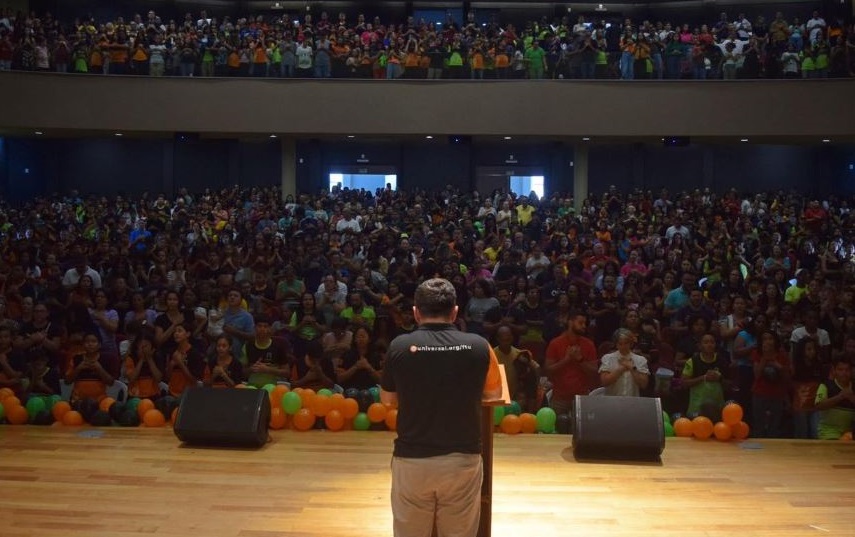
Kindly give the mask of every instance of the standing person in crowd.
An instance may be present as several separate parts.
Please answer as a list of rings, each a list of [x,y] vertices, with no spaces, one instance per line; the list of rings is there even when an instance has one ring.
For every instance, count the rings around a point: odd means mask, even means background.
[[[650,373],[646,357],[633,353],[632,348],[635,341],[635,336],[629,329],[621,328],[616,331],[613,338],[617,350],[602,357],[599,369],[600,381],[605,388],[607,395],[632,396],[637,397],[641,395],[641,390],[647,389]]]
[[[545,373],[553,385],[550,407],[559,414],[573,413],[575,395],[587,395],[593,387],[592,379],[597,373],[599,363],[594,342],[584,336],[587,329],[587,316],[578,310],[569,314],[565,332],[548,343],[546,351]]]
[[[817,390],[815,408],[819,412],[818,431],[818,440],[836,440],[842,437],[844,433],[853,431],[853,425],[855,425],[855,393],[852,386],[852,365],[847,361],[839,359],[832,364],[831,378],[823,380]]]
[[[397,430],[392,465],[392,492],[393,528],[395,537],[429,535],[435,524],[438,535],[476,536],[479,524],[481,480],[483,476],[480,439],[481,401],[499,399],[502,394],[501,379],[496,358],[488,342],[478,335],[462,333],[455,329],[453,323],[458,313],[455,289],[449,281],[442,279],[428,279],[416,289],[414,312],[419,328],[416,332],[396,338],[391,344],[381,383],[381,399],[385,404],[399,404]]]
[[[759,437],[775,438],[780,436],[784,409],[789,393],[792,368],[789,356],[782,346],[776,332],[765,330],[760,334],[758,347],[752,354],[752,359],[754,370],[754,380],[752,388],[753,398],[752,406],[753,410],[753,421],[752,426],[754,436]]]

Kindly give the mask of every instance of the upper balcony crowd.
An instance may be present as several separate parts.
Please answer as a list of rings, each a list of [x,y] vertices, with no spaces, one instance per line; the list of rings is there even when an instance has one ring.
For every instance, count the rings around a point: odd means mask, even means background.
[[[49,14],[13,14],[7,10],[0,18],[0,70],[154,76],[201,76],[410,79],[640,79],[826,78],[855,76],[855,30],[840,19],[828,21],[817,11],[786,17],[780,12],[750,20],[742,13],[702,24],[626,19],[622,22],[565,17],[553,20],[529,21],[519,27],[494,21],[478,24],[472,12],[461,25],[450,18],[441,25],[409,17],[404,21],[390,22],[374,17],[306,13],[300,20],[287,14],[243,18],[187,13],[183,20],[163,19],[153,11],[107,21],[87,17],[63,22]]]

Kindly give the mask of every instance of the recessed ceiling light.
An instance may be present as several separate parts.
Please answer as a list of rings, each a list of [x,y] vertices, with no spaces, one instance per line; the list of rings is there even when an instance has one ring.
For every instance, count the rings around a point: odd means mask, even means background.
[[[348,139],[352,139],[356,137],[353,135],[348,135],[347,137]]]
[[[504,140],[510,140],[513,138],[510,136],[504,136]]]
[[[585,141],[590,141],[590,137],[583,137],[582,140]]]
[[[123,136],[123,133],[115,133],[116,138],[117,137],[119,137]]]
[[[34,134],[39,136],[43,135],[43,132],[41,131],[35,131],[35,133]]]
[[[743,138],[739,141],[743,142],[747,142],[750,140],[747,138]]]
[[[277,135],[273,134],[272,134],[268,137],[272,139],[278,138],[277,137]]]
[[[427,135],[425,138],[429,140],[434,138],[433,137],[432,135],[431,135]]]
[[[823,139],[822,142],[825,143],[829,143],[832,141],[829,139]]]

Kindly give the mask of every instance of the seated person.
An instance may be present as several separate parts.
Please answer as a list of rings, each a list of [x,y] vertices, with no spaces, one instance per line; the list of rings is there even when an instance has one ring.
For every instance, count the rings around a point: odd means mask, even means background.
[[[513,329],[507,325],[500,325],[496,332],[496,338],[498,345],[493,349],[499,363],[504,365],[511,399],[518,402],[522,408],[527,412],[534,410],[537,397],[537,391],[540,373],[540,365],[533,358],[530,351],[521,349],[513,346],[514,336]]]
[[[159,362],[156,349],[155,335],[151,329],[146,329],[134,338],[124,361],[124,370],[128,385],[128,397],[155,399],[162,394],[159,385],[163,378],[162,366]]]
[[[13,349],[12,329],[8,326],[4,325],[0,325],[0,388],[11,388],[20,399],[26,390],[26,380],[21,370],[23,369],[20,363],[20,353],[15,352]]]
[[[635,341],[635,336],[629,329],[623,328],[615,332],[613,339],[617,350],[604,355],[601,359],[601,364],[599,368],[600,380],[606,391],[606,395],[632,396],[637,397],[641,395],[641,391],[647,387],[650,374],[646,358],[631,351]]]
[[[321,337],[321,341],[325,354],[330,357],[337,366],[341,364],[340,359],[351,349],[353,342],[353,332],[348,329],[348,320],[342,317],[336,317],[331,324],[331,330]]]
[[[706,416],[715,422],[719,420],[722,407],[724,406],[724,373],[728,371],[729,365],[726,354],[716,352],[717,342],[715,336],[711,333],[706,333],[701,337],[700,350],[692,355],[685,363],[682,370],[682,386],[689,388],[689,403],[687,411],[687,415],[700,414]]]
[[[292,382],[292,388],[309,388],[316,391],[323,388],[334,389],[336,382],[336,374],[334,366],[331,360],[324,355],[322,345],[316,340],[309,343],[306,347],[306,353],[303,359],[307,370],[305,374]]]
[[[379,384],[381,374],[379,361],[371,334],[366,326],[357,326],[354,332],[352,346],[342,359],[341,367],[336,369],[337,378],[342,387],[346,389],[353,388],[363,390]]]
[[[83,339],[83,353],[75,355],[70,362],[65,375],[66,382],[73,385],[71,401],[75,401],[90,398],[99,401],[106,397],[106,389],[114,383],[114,375],[109,372],[109,364],[101,362],[107,358],[101,354],[101,344],[100,335],[93,330],[85,332]]]
[[[247,383],[256,387],[260,388],[268,384],[275,384],[281,380],[288,380],[290,376],[290,366],[293,360],[293,355],[290,344],[283,338],[272,338],[273,329],[271,320],[267,316],[257,315],[255,319],[255,336],[244,345],[244,356],[246,364],[248,379]]]
[[[171,355],[165,357],[165,374],[169,388],[169,394],[175,397],[180,397],[189,388],[194,387],[205,378],[206,366],[203,356],[190,342],[192,326],[185,322],[177,325],[174,330],[173,337],[176,345]]]
[[[48,354],[45,349],[40,348],[32,351],[28,354],[26,376],[28,380],[28,395],[35,396],[45,396],[58,395],[61,393],[60,384],[61,377],[57,368],[50,365]]]
[[[349,306],[343,309],[339,315],[349,321],[352,326],[364,325],[371,329],[373,329],[376,318],[376,313],[374,308],[365,304],[362,293],[357,290],[353,290],[349,295],[348,300]]]
[[[216,388],[234,388],[242,379],[243,373],[243,369],[239,361],[233,357],[231,350],[232,341],[229,336],[222,334],[215,340],[215,355],[210,364],[205,380],[205,385]]]
[[[838,440],[844,433],[853,431],[853,418],[855,418],[855,395],[853,391],[851,373],[851,363],[838,358],[832,367],[830,379],[823,380],[817,389],[815,409],[819,412],[819,421],[817,429],[817,437],[821,440]]]

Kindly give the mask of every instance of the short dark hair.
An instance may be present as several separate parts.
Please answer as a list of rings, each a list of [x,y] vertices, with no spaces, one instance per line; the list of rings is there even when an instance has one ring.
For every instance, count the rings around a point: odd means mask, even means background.
[[[428,317],[445,317],[450,316],[456,304],[456,292],[454,287],[448,280],[441,278],[434,278],[425,281],[418,286],[415,292],[414,299],[415,306],[421,315]]]

